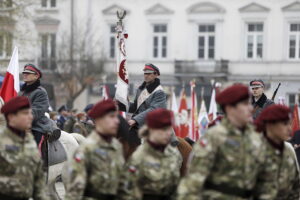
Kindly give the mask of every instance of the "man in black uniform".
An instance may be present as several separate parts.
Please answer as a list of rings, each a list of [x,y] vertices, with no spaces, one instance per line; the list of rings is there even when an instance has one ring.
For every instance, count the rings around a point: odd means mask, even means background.
[[[264,93],[265,84],[264,83],[262,80],[254,80],[250,82],[250,86],[252,93],[252,104],[254,108],[253,112],[253,116],[254,120],[258,117],[263,110],[264,109],[270,105],[274,104],[274,102],[272,100],[268,99],[266,95]]]

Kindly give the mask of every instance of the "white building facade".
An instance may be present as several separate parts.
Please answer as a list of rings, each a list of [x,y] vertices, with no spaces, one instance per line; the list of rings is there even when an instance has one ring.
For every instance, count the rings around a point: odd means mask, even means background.
[[[71,34],[71,23],[83,29],[88,43],[98,45],[91,50],[100,52],[106,59],[105,69],[106,75],[101,78],[101,83],[106,82],[113,85],[115,81],[115,74],[117,50],[117,42],[114,27],[117,21],[116,10],[126,10],[127,14],[124,21],[125,27],[129,35],[127,42],[127,65],[131,82],[134,88],[141,83],[143,76],[142,70],[145,63],[153,63],[159,67],[162,75],[161,80],[163,85],[180,88],[183,83],[188,84],[190,80],[195,79],[197,84],[204,87],[209,86],[212,79],[227,85],[234,82],[248,83],[253,79],[261,79],[265,81],[268,90],[267,95],[271,96],[280,81],[282,85],[276,97],[283,97],[287,104],[293,105],[299,98],[300,86],[299,78],[300,72],[300,2],[292,0],[209,0],[205,1],[201,0],[125,0],[41,0],[30,7],[32,18],[25,23],[21,20],[15,21],[15,27],[31,27],[30,32],[26,34],[28,42],[19,48],[22,63],[34,61],[50,71],[57,56],[57,47],[63,39],[62,35]],[[98,99],[97,94],[99,83],[95,83],[94,89],[85,91],[77,100],[75,104],[79,108]],[[17,38],[9,36],[0,36],[0,57],[4,60],[8,58],[9,54],[3,47],[7,44],[21,44]],[[7,66],[3,65],[0,70],[5,71]],[[9,33],[16,34],[15,30]],[[1,12],[7,12],[3,8]]]

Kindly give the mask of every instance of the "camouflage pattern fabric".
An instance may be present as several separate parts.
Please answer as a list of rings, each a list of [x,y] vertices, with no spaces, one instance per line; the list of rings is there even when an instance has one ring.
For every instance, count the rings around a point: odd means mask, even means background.
[[[9,196],[13,198],[22,198],[26,199],[31,198],[40,200],[44,200],[48,199],[45,192],[46,188],[45,185],[46,181],[46,177],[42,169],[42,161],[39,154],[37,146],[30,132],[26,133],[24,139],[17,135],[9,129],[5,127],[5,129],[0,130],[0,189],[0,196],[5,195]]]
[[[182,162],[182,158],[177,148],[168,145],[164,151],[164,152],[159,151],[150,146],[148,142],[144,142],[134,153],[128,162],[125,168],[119,193],[119,199],[124,200],[142,200],[144,194],[157,195],[165,195],[170,197],[174,197],[176,190],[180,177],[180,169]]]
[[[66,192],[65,200],[76,200],[87,199],[91,200],[97,198],[90,198],[86,197],[87,192],[97,194],[112,195],[116,195],[119,185],[121,173],[123,169],[124,165],[124,160],[123,156],[122,147],[120,143],[115,139],[112,140],[111,143],[106,142],[98,133],[92,132],[85,142],[75,151],[74,157],[69,164],[69,176],[67,181]]]
[[[276,192],[274,186],[274,182],[276,178],[270,171],[270,167],[266,162],[266,146],[262,140],[262,136],[255,132],[251,126],[247,125],[243,131],[236,128],[225,118],[220,124],[208,130],[204,137],[195,144],[191,156],[188,173],[181,181],[178,188],[178,195],[177,200],[198,200],[202,199],[219,200],[233,200],[252,199],[252,197],[256,199],[274,199]],[[256,191],[255,186],[259,183],[264,188],[260,191]],[[239,195],[246,192],[249,197],[245,197],[246,195]]]
[[[287,143],[285,142],[282,154],[278,149],[276,149],[266,140],[267,146],[267,160],[268,164],[273,171],[272,173],[276,174],[276,182],[273,183],[277,188],[277,195],[275,200],[299,200],[300,186],[299,172],[297,166],[298,164],[294,154],[293,149],[289,148]],[[259,185],[256,187],[261,188],[261,186]]]
[[[74,133],[78,133],[85,137],[86,137],[90,134],[89,133],[86,127],[85,128],[85,124],[81,122],[77,121],[74,125],[73,127],[73,131]]]

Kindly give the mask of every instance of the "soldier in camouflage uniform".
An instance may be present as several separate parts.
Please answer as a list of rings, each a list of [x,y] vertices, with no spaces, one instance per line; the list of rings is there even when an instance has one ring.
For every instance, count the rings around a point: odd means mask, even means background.
[[[273,199],[276,193],[273,188],[274,176],[267,177],[268,167],[265,162],[266,155],[265,146],[260,135],[254,131],[254,128],[248,123],[252,121],[252,107],[249,101],[249,92],[248,87],[240,84],[236,84],[226,89],[217,95],[216,101],[219,103],[225,113],[225,116],[221,123],[208,130],[204,137],[194,144],[191,161],[188,173],[181,181],[178,190],[178,195],[177,200],[198,200],[202,199],[217,200],[235,200],[258,199]],[[256,191],[255,186],[260,183],[264,190]]]
[[[276,181],[273,185],[277,187],[278,192],[275,200],[299,200],[300,194],[300,187],[299,170],[297,161],[293,147],[285,141],[288,140],[292,131],[291,126],[291,113],[289,108],[285,106],[281,105],[272,105],[263,110],[256,122],[259,131],[262,131],[267,145],[267,160],[271,168],[272,165],[272,173],[276,175]],[[259,185],[256,187],[261,188],[261,186]]]
[[[39,154],[36,143],[31,133],[27,132],[31,127],[33,118],[28,97],[16,97],[7,102],[1,109],[2,115],[3,113],[7,121],[7,127],[0,130],[0,200],[27,200],[32,197],[35,200],[44,200],[48,199],[45,192],[46,177],[44,175],[42,168],[42,161]]]
[[[119,197],[122,200],[168,200],[174,199],[180,176],[180,170],[182,159],[178,150],[170,145],[172,129],[172,116],[171,112],[165,109],[157,109],[147,114],[146,121],[148,127],[142,128],[140,134],[144,136],[145,141],[133,154],[129,160],[124,173],[124,178],[122,178],[122,184],[120,188]]]
[[[95,120],[95,129],[89,136],[85,142],[76,151],[69,167],[69,176],[67,182],[65,200],[110,200],[114,200],[119,186],[121,171],[123,170],[124,160],[121,144],[114,138],[117,132],[119,122],[117,108],[112,100],[104,100],[95,105],[89,112],[89,116]]]

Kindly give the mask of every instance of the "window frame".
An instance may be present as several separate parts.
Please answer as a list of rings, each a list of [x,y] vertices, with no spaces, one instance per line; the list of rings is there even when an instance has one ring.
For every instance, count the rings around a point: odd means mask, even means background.
[[[56,67],[56,53],[57,39],[57,35],[58,34],[50,32],[52,33],[40,33],[39,35],[41,43],[40,48],[40,57],[39,61],[40,65],[41,66],[45,69],[52,69]],[[46,40],[46,48],[42,45],[44,45],[44,36]],[[42,55],[46,53],[46,56]]]
[[[56,9],[57,7],[57,5],[58,1],[56,0],[41,0],[41,4],[40,4],[42,9]],[[45,7],[43,3],[44,2],[46,3]],[[54,1],[54,6],[52,6],[52,4]]]
[[[300,59],[300,20],[298,21],[289,21],[287,24],[287,35],[286,39],[287,41],[286,56],[288,60],[293,61],[299,61]],[[290,57],[290,40],[291,36],[295,36],[295,57],[293,58]],[[292,30],[291,32],[291,25],[293,24],[297,24],[298,26],[298,31],[293,32]]]
[[[266,46],[265,41],[265,37],[266,23],[263,21],[248,21],[250,22],[245,22],[245,26],[244,30],[245,34],[244,45],[244,56],[246,60],[263,60],[265,57],[265,50]],[[257,31],[254,31],[252,32],[248,30],[250,24],[252,24],[256,25],[261,24],[263,25],[263,29],[261,32]],[[249,36],[252,36],[253,40],[252,55],[252,57],[248,57],[248,41]],[[262,38],[262,51],[261,49],[262,56],[260,57],[259,58],[257,53],[258,51],[258,37],[261,36]]]
[[[6,59],[10,57],[12,53],[13,47],[13,33],[11,32],[7,32],[5,31],[0,33],[0,37],[4,38],[3,39],[3,47],[0,47],[0,51],[2,50],[2,52],[0,52],[0,60],[1,59]],[[8,38],[10,38],[10,43],[11,43],[10,47],[6,46],[8,45]]]
[[[216,24],[214,23],[202,23],[197,25],[197,59],[204,60],[215,60],[216,58]],[[204,57],[202,58],[200,58],[200,52],[199,54],[200,49],[199,45],[200,41],[200,37],[203,37],[204,39]],[[210,44],[209,46],[210,39],[208,38],[213,37],[214,39],[214,45],[213,49],[214,51],[213,56],[211,59],[209,56]],[[210,27],[208,26],[212,26],[214,27],[214,31],[212,32],[207,31],[203,32],[200,32],[200,26],[207,26],[206,28]]]
[[[158,23],[152,23],[151,26],[152,30],[151,43],[151,58],[157,60],[161,60],[168,59],[169,55],[169,37],[168,33],[169,31],[169,27],[168,23],[160,22],[162,23],[156,22]],[[166,26],[166,32],[162,31],[155,32],[155,26]],[[157,47],[155,48],[155,44],[154,43],[156,37],[157,39]],[[165,38],[166,43],[167,44],[163,45],[163,41]],[[157,53],[157,56],[154,55],[155,49],[156,49]],[[163,56],[163,51],[167,52],[165,54],[167,55]]]

